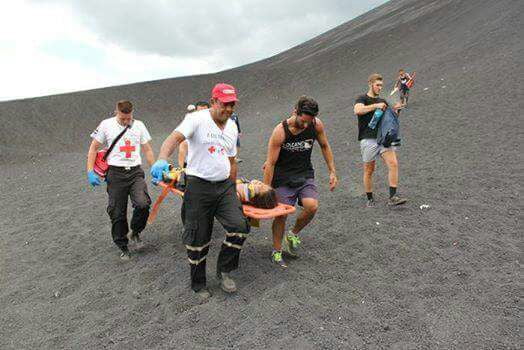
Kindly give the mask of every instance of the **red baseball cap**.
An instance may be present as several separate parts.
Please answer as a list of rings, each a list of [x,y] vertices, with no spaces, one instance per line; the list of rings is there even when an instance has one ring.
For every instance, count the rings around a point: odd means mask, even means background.
[[[223,103],[233,102],[237,102],[238,100],[236,92],[236,89],[231,85],[223,83],[217,83],[212,90],[212,97],[213,99],[217,99]]]

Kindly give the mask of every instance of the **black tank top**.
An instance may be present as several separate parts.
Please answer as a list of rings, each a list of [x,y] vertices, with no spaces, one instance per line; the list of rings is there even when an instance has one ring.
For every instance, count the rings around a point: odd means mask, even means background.
[[[314,178],[314,170],[311,162],[311,158],[314,142],[317,137],[315,125],[315,120],[303,131],[296,135],[292,134],[290,130],[286,119],[282,123],[285,133],[285,140],[281,146],[279,156],[276,162],[272,184],[273,187],[286,186],[291,181],[300,181],[300,179]]]

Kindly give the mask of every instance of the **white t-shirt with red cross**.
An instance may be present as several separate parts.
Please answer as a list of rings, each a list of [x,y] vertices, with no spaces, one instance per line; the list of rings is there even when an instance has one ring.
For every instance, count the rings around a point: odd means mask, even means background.
[[[235,157],[237,152],[236,143],[238,132],[236,125],[232,120],[228,119],[225,125],[224,129],[220,129],[211,116],[210,110],[206,109],[185,115],[184,121],[174,130],[184,135],[188,143],[188,150],[186,174],[204,179],[210,181],[221,181],[227,179],[230,175],[230,164],[229,157]]]
[[[151,137],[143,122],[137,120],[133,120],[132,126],[126,131],[117,143],[107,158],[108,165],[123,167],[131,167],[141,165],[142,161],[140,151],[141,145],[150,141]],[[125,126],[119,124],[116,117],[113,117],[102,121],[95,131],[90,136],[103,145],[108,148],[116,137],[124,130]]]

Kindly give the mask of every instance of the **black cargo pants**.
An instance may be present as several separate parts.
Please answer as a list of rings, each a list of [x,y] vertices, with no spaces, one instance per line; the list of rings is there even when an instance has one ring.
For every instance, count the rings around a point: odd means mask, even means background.
[[[241,248],[250,230],[248,220],[244,217],[241,203],[237,196],[235,184],[229,179],[217,182],[210,182],[194,176],[187,176],[187,182],[184,197],[182,213],[184,224],[183,242],[186,246],[191,274],[191,286],[194,291],[199,291],[206,286],[206,257],[208,253],[213,227],[214,217],[218,220],[226,231],[226,237],[222,244],[217,263],[217,273],[224,272],[229,272],[238,268]]]
[[[127,219],[127,215],[128,197],[130,197],[134,209],[131,224],[131,231],[139,233],[146,227],[151,201],[147,188],[144,171],[138,166],[129,168],[110,166],[106,176],[108,197],[109,196],[107,211],[111,220],[112,227],[111,231],[114,243],[121,249],[126,249],[128,242],[127,234],[129,230]]]

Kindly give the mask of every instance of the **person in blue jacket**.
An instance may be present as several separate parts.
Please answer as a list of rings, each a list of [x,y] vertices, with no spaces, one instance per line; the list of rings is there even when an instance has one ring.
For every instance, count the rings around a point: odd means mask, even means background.
[[[400,125],[398,116],[398,112],[388,106],[385,111],[379,111],[382,112],[382,116],[378,125],[377,136],[377,143],[385,147],[400,146]]]

